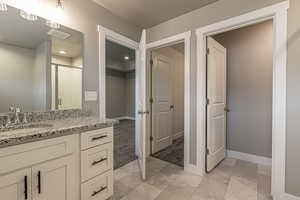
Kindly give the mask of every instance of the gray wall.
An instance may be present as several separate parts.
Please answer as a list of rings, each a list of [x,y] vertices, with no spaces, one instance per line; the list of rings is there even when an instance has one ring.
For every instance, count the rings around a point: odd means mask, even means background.
[[[227,49],[227,104],[230,110],[227,116],[227,149],[235,151],[268,157],[272,157],[272,87],[273,45],[273,21],[269,21],[217,35],[213,37]]]
[[[22,106],[23,110],[29,111],[33,110],[33,89],[34,85],[33,78],[33,71],[35,59],[35,50],[0,43],[0,106],[0,113],[7,112],[10,105]]]
[[[290,0],[291,4],[290,8],[288,12],[288,57],[287,80],[287,147],[286,190],[287,192],[295,195],[300,196],[300,173],[299,175],[300,163],[299,155],[300,149],[300,131],[299,133],[300,127],[299,119],[300,107],[300,66],[300,59],[299,55],[300,49],[300,22],[299,18],[300,2],[299,0]]]
[[[125,84],[126,90],[126,116],[135,118],[135,104],[136,100],[135,98],[136,86],[135,71],[129,71],[131,72],[127,72],[125,76],[126,80],[126,86]]]
[[[120,72],[115,70],[107,69],[106,70],[106,116],[109,118],[114,118],[126,116],[126,96],[125,98],[126,93],[126,89],[125,82],[126,84],[125,74],[124,72]]]
[[[109,69],[107,67],[106,72],[106,114],[108,118],[129,117],[135,117],[135,71],[127,72],[123,72],[115,70]]]
[[[190,158],[191,163],[195,164],[196,158],[196,113],[195,106],[196,108],[196,74],[197,70],[196,66],[196,39],[194,30],[200,27],[232,17],[240,15],[250,11],[268,6],[277,3],[285,1],[283,0],[259,0],[243,1],[241,4],[241,0],[220,0],[215,3],[189,13],[173,19],[151,28],[147,30],[147,42],[155,41],[181,32],[192,30],[193,32],[191,44],[191,113],[191,127],[190,150],[192,154]],[[299,130],[300,130],[299,116],[300,108],[299,102],[300,98],[299,94],[300,90],[299,84],[300,80],[300,61],[299,57],[300,47],[300,25],[299,14],[300,4],[299,0],[290,0],[291,5],[288,14],[288,58],[287,81],[287,158],[286,191],[294,195],[300,196],[300,192],[299,188],[300,182],[300,177],[299,173],[300,165],[299,154],[300,148],[299,144],[300,138]]]

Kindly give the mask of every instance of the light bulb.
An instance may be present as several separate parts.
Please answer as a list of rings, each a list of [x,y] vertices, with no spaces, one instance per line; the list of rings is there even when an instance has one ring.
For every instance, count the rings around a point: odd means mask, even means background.
[[[37,19],[37,15],[35,15],[26,11],[22,10],[20,10],[20,16],[25,19],[29,21],[36,21]]]
[[[7,11],[8,9],[6,4],[2,2],[0,2],[0,11]]]
[[[46,23],[47,26],[54,29],[59,29],[60,28],[60,24],[50,20],[47,20]]]

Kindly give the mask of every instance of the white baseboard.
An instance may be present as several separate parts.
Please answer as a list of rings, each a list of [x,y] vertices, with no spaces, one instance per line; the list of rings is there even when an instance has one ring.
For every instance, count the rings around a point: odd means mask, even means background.
[[[237,159],[242,160],[259,164],[266,165],[272,165],[272,159],[270,158],[259,156],[251,154],[250,154],[239,152],[228,150],[227,151],[227,157],[229,157]]]
[[[119,120],[135,120],[135,118],[133,117],[127,116],[123,116],[121,117],[117,117],[112,119]]]
[[[184,136],[184,131],[180,131],[182,132],[179,132],[173,135],[173,140],[177,139]]]
[[[287,193],[284,193],[283,197],[284,195],[283,199],[286,200],[300,200],[300,197],[295,196]]]

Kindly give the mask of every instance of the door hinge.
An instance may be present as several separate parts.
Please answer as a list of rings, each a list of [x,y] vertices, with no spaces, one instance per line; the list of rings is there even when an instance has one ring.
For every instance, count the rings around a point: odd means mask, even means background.
[[[150,103],[153,103],[154,101],[154,99],[152,98],[150,98]]]
[[[150,142],[154,141],[153,140],[153,136],[150,136]]]
[[[209,55],[210,51],[210,49],[208,47],[206,50],[206,55]]]
[[[209,105],[210,103],[210,101],[207,97],[206,101],[206,105]]]
[[[210,153],[209,149],[207,147],[206,151],[206,155],[209,155]]]
[[[150,65],[152,66],[154,63],[153,59],[150,60]]]

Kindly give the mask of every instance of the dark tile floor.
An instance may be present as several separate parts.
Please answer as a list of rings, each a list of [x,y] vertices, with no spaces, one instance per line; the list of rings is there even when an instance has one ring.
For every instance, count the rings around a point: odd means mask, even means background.
[[[114,125],[114,169],[120,168],[121,167],[129,163],[134,160],[135,160],[135,121],[131,120],[120,120],[118,124]]]
[[[161,160],[169,162],[182,167],[184,166],[184,137],[181,137],[175,140],[174,140],[172,145],[152,155],[152,156]]]

